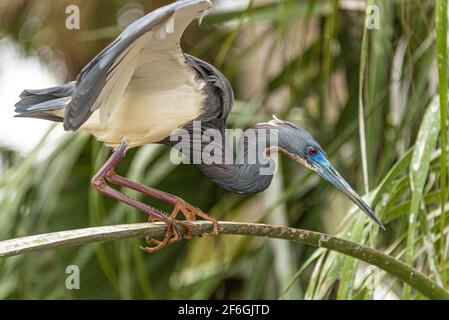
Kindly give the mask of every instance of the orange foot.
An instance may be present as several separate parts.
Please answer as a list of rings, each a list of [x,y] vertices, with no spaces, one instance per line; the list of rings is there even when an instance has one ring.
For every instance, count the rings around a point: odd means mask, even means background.
[[[179,198],[176,201],[175,206],[171,214],[171,218],[175,221],[177,225],[181,225],[183,227],[187,230],[184,235],[184,239],[191,239],[193,232],[193,227],[191,223],[192,222],[196,221],[196,216],[200,217],[207,221],[211,221],[213,223],[212,232],[205,234],[208,235],[214,236],[218,235],[218,220],[212,216],[208,215],[198,208],[190,204]],[[178,217],[181,212],[185,219],[185,222],[177,220]],[[154,222],[158,220],[150,217],[149,222]],[[176,241],[173,240],[168,242],[171,243]],[[157,242],[160,243],[160,241]]]
[[[166,231],[164,237],[162,241],[149,237],[146,238],[147,243],[155,246],[151,247],[146,247],[140,246],[141,249],[147,252],[152,253],[160,250],[164,248],[168,245],[172,243],[176,242],[182,239],[181,233],[179,229],[179,225],[185,228],[191,232],[192,226],[187,222],[182,221],[178,221],[170,217],[170,219],[167,223]],[[154,222],[154,219],[149,218],[149,222]]]
[[[204,220],[212,222],[213,224],[212,232],[205,235],[209,235],[214,236],[218,235],[218,220],[212,216],[208,215],[198,208],[197,208],[181,199],[176,203],[176,204],[171,216],[175,220],[180,212],[183,214],[187,222],[192,222],[196,220],[196,216],[203,218]],[[185,237],[187,239],[191,238],[192,234],[192,228],[187,228],[187,231]]]

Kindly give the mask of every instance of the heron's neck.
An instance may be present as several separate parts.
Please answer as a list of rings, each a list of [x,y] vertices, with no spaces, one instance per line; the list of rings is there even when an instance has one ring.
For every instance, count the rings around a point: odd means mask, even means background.
[[[257,148],[257,138],[250,137],[246,140],[240,139],[236,147],[236,154],[234,155],[231,146],[226,143],[225,148],[232,158],[228,163],[220,164],[206,164],[202,163],[197,165],[205,175],[209,177],[214,182],[221,187],[229,191],[242,194],[250,194],[260,192],[268,188],[271,183],[273,176],[275,167],[275,163],[271,158],[266,156],[265,151],[268,147]],[[247,129],[244,134],[248,133]]]
[[[247,130],[243,133],[236,146],[236,152],[234,156],[233,148],[228,139],[215,145],[215,140],[201,143],[203,155],[209,153],[212,149],[216,153],[221,150],[222,161],[208,162],[202,159],[201,163],[191,161],[199,167],[202,172],[218,185],[229,191],[242,194],[248,194],[260,192],[268,188],[272,180],[275,167],[275,162],[267,152],[271,146],[278,146],[282,147],[282,141],[277,141],[268,135],[271,128],[258,125]]]

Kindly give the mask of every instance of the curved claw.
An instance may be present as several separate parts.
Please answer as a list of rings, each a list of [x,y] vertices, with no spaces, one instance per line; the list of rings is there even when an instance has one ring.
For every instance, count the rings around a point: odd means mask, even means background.
[[[154,247],[146,247],[140,246],[140,250],[141,249],[146,252],[153,253],[160,250],[164,248],[168,245],[172,243],[176,242],[182,239],[182,235],[177,224],[185,226],[178,221],[172,220],[174,221],[167,222],[166,232],[163,240],[161,241],[153,238],[147,237],[146,240],[148,244],[154,245]]]
[[[203,235],[210,236],[217,236],[219,234],[218,225],[218,220],[212,221],[213,224],[212,231],[208,233],[206,233]]]
[[[196,220],[195,215],[191,213],[182,206],[178,205],[176,205],[171,215],[172,219],[176,219],[180,211],[182,212],[186,220],[185,222],[179,221],[177,222],[181,225],[187,230],[185,234],[184,235],[184,239],[191,239],[193,234],[193,227],[190,223],[191,221],[195,221]]]

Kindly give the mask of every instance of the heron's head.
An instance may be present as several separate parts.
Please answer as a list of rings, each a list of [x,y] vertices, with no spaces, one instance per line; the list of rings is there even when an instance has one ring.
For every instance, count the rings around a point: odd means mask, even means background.
[[[290,122],[280,120],[276,118],[268,123],[278,129],[278,144],[277,151],[286,155],[316,173],[329,182],[342,192],[364,212],[370,217],[383,229],[385,229],[383,225],[373,211],[345,180],[333,166],[328,159],[326,154],[319,144],[310,133]]]

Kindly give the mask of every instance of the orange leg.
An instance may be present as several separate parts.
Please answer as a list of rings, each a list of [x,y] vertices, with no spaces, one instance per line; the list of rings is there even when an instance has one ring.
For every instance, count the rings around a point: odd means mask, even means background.
[[[187,222],[195,221],[195,215],[213,223],[213,229],[210,235],[218,235],[218,220],[212,216],[208,215],[199,209],[178,197],[162,191],[137,183],[119,175],[112,170],[106,175],[106,179],[111,183],[132,189],[133,190],[140,192],[148,196],[170,204],[174,206],[171,216],[175,219],[180,212],[182,212]],[[188,223],[187,225],[186,223],[187,233],[191,235],[191,230],[189,231]],[[158,220],[158,217],[149,217],[153,220]]]
[[[147,214],[153,218],[163,222],[167,224],[166,232],[163,240],[158,242],[155,247],[141,248],[148,252],[154,252],[160,250],[170,243],[177,241],[182,237],[178,226],[187,226],[184,222],[175,220],[168,214],[130,197],[107,185],[106,182],[108,175],[115,171],[113,170],[123,158],[126,151],[127,146],[124,142],[114,152],[92,179],[92,185],[100,192],[105,195],[129,205]],[[150,240],[149,243],[153,243]]]
[[[116,149],[112,155],[94,177],[91,182],[95,188],[106,195],[129,205],[148,214],[149,216],[149,221],[160,221],[165,222],[167,226],[165,235],[162,241],[150,238],[147,238],[147,242],[156,246],[153,247],[142,247],[142,249],[148,252],[154,252],[163,248],[167,245],[177,241],[182,238],[179,226],[185,227],[186,231],[184,238],[189,240],[192,236],[192,226],[190,222],[195,221],[198,216],[213,223],[213,228],[211,235],[218,235],[218,221],[213,217],[206,214],[199,209],[179,198],[170,194],[148,187],[132,181],[119,175],[115,172],[115,168],[124,157],[127,146],[124,142]],[[173,212],[169,215],[159,210],[137,200],[131,198],[107,185],[106,181],[112,184],[132,189],[142,193],[153,198],[161,200],[174,206]],[[175,220],[180,212],[184,215],[185,221]]]

